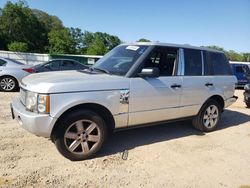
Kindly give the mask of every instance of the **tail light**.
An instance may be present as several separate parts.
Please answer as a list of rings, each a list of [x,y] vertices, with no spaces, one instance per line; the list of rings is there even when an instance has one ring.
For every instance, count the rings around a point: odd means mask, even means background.
[[[29,73],[35,73],[35,70],[31,68],[24,68],[23,70]]]

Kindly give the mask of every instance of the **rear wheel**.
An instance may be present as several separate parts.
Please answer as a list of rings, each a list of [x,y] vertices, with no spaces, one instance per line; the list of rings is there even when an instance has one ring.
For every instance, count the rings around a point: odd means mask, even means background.
[[[0,78],[0,88],[2,91],[9,92],[16,91],[18,88],[18,83],[16,79],[14,77],[10,76],[4,76]]]
[[[248,109],[249,107],[250,109],[250,102],[245,102]]]
[[[201,131],[209,132],[215,130],[221,116],[222,107],[218,104],[218,102],[212,99],[210,99],[205,103],[198,114],[193,120],[193,126],[197,129]]]
[[[106,126],[104,121],[101,116],[100,116],[94,112],[86,110],[81,110],[76,112],[69,114],[59,123],[58,128],[55,133],[55,144],[59,152],[65,157],[73,161],[77,161],[86,159],[92,157],[96,152],[100,150],[101,146],[102,146],[106,136]]]

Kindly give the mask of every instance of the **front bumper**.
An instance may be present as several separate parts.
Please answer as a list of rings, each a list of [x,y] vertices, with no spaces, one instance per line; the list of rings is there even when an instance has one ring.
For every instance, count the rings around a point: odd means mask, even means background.
[[[11,104],[12,118],[17,120],[20,126],[24,128],[26,130],[38,136],[46,137],[49,138],[51,134],[52,130],[53,127],[57,119],[50,116],[51,115],[45,114],[40,114],[32,112],[26,110],[25,106],[20,102],[19,98],[15,98]]]

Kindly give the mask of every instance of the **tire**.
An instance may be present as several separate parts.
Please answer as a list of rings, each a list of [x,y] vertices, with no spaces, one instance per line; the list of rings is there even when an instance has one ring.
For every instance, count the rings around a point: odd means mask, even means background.
[[[10,92],[17,91],[19,87],[18,84],[18,82],[14,77],[10,76],[4,76],[0,78],[0,89],[1,91]]]
[[[250,102],[245,102],[248,109],[249,107],[250,109]]]
[[[86,110],[78,110],[80,111],[75,111],[69,114],[62,119],[57,126],[57,128],[54,133],[55,143],[57,149],[62,155],[70,160],[75,161],[85,160],[94,156],[94,154],[100,150],[105,140],[107,133],[107,129],[104,121],[102,117],[96,113],[92,111]]]
[[[193,119],[192,123],[195,128],[201,131],[206,132],[210,132],[216,129],[216,128],[221,116],[222,108],[218,103],[218,102],[212,99],[209,99],[202,107],[199,112],[197,116]]]

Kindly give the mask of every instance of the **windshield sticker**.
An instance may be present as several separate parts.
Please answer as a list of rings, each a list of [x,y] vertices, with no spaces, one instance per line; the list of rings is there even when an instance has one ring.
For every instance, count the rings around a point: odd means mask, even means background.
[[[141,47],[138,46],[127,46],[126,49],[136,51]]]

